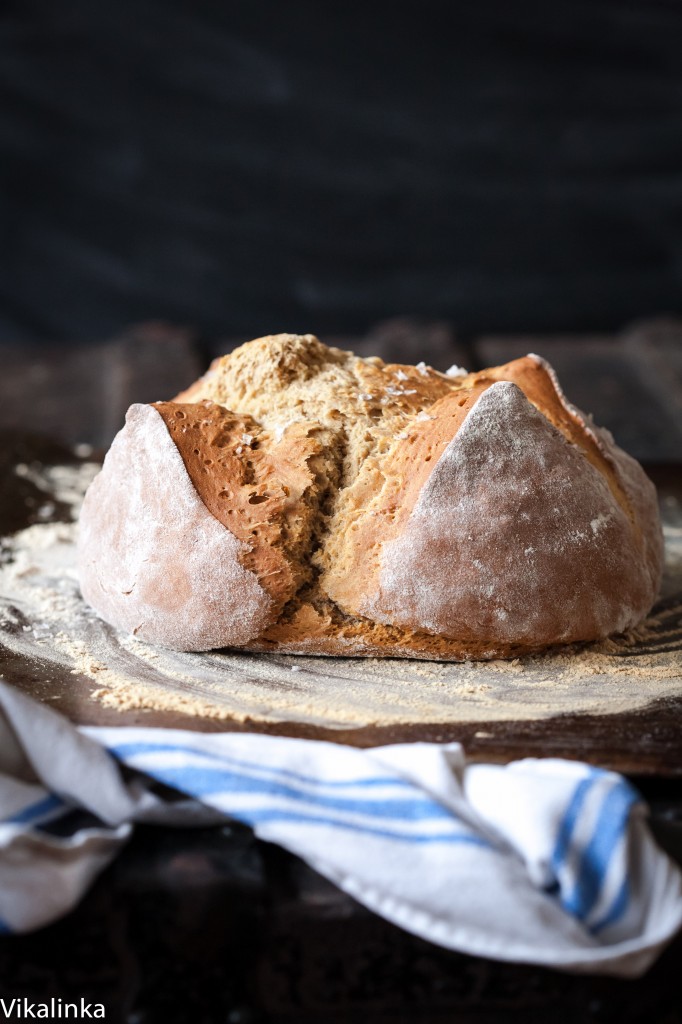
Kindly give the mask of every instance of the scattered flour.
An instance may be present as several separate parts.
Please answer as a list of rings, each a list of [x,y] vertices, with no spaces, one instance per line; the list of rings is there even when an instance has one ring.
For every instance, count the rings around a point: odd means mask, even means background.
[[[642,707],[659,698],[682,695],[682,519],[677,508],[663,502],[666,525],[666,557],[665,600],[644,624],[626,636],[599,644],[508,661],[453,663],[382,659],[324,658],[217,651],[201,654],[170,652],[113,631],[81,600],[75,566],[76,523],[40,523],[0,540],[0,645],[30,663],[33,658],[54,665],[56,685],[69,689],[76,674],[92,681],[91,698],[109,708],[171,711],[223,721],[291,722],[335,728],[412,723],[454,723],[540,719],[563,713],[615,713]],[[87,464],[76,468],[57,466],[31,470],[32,479],[52,500],[65,501],[76,515],[85,488],[99,467]]]

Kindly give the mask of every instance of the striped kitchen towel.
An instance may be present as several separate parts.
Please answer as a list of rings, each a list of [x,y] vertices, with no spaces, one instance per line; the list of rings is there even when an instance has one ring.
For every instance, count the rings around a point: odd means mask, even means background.
[[[449,948],[476,955],[577,971],[636,976],[645,970],[682,923],[682,879],[675,865],[656,847],[646,824],[646,809],[635,791],[620,775],[559,759],[522,760],[506,766],[468,765],[459,744],[402,744],[360,750],[332,743],[241,733],[212,734],[147,728],[75,728],[59,715],[0,683],[0,927],[7,932],[29,931],[67,912],[128,837],[135,822],[183,825],[236,819],[252,827],[258,836],[292,851],[369,908],[412,933]],[[179,794],[171,800],[158,796],[158,781]]]

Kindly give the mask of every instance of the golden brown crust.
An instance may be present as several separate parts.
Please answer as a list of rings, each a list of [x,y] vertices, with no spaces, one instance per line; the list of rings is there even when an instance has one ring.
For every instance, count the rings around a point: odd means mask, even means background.
[[[323,452],[323,444],[315,435],[315,425],[293,425],[278,444],[251,416],[235,414],[209,400],[195,404],[163,402],[154,404],[179,451],[188,474],[197,492],[208,509],[243,545],[240,564],[255,574],[263,588],[272,599],[275,618],[311,575],[311,568],[306,558],[315,524],[319,483],[312,468]]]
[[[566,402],[548,365],[536,357],[528,356],[499,367],[468,375],[429,408],[427,417],[413,422],[382,460],[368,460],[355,480],[340,498],[325,554],[325,572],[322,584],[323,591],[348,614],[358,615],[366,604],[366,595],[377,588],[380,569],[380,552],[383,546],[401,534],[434,467],[483,393],[498,381],[514,382],[534,407],[574,445],[603,476],[619,505],[631,520],[637,533],[641,530],[615,470],[580,417]]]
[[[156,405],[203,505],[237,539],[239,567],[251,574],[272,602],[268,625],[244,644],[248,650],[452,659],[513,656],[559,642],[594,639],[636,623],[653,603],[661,572],[661,541],[653,491],[640,468],[565,400],[551,368],[535,355],[474,374],[450,377],[428,368],[385,363],[323,346],[314,336],[281,335],[255,340],[213,363],[207,374],[174,400]]]
[[[610,490],[606,478],[530,403],[516,383],[499,381],[485,390],[434,468],[401,532],[380,546],[375,561],[376,571],[356,594],[357,611],[373,620],[425,631],[466,642],[487,644],[487,650],[497,650],[514,643],[529,646],[596,638],[628,628],[644,617],[654,598],[658,572],[652,573],[640,536]],[[642,475],[636,486],[648,511],[644,518],[656,528],[655,494]]]

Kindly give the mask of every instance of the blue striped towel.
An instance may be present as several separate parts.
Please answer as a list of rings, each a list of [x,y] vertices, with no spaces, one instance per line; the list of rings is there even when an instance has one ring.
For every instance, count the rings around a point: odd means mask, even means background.
[[[635,790],[619,775],[562,759],[522,760],[506,766],[468,765],[459,744],[403,744],[360,750],[332,743],[241,733],[210,734],[146,728],[75,728],[58,715],[0,683],[0,927],[7,932],[29,931],[65,913],[126,840],[135,822],[182,824],[238,820],[252,827],[258,836],[292,851],[372,910],[407,930],[442,946],[476,955],[578,971],[634,976],[644,971],[682,923],[682,879],[676,866],[655,846],[646,823],[646,809]],[[178,791],[179,798],[169,802],[156,795],[153,780]]]

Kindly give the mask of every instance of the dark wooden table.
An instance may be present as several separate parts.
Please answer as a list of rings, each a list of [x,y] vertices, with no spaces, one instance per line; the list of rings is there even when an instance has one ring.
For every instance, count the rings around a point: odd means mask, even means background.
[[[194,1021],[239,1024],[271,1022],[386,1024],[390,1022],[583,1022],[682,1022],[679,973],[682,962],[682,939],[678,937],[643,980],[574,977],[545,969],[499,963],[448,952],[409,935],[368,912],[289,853],[256,840],[246,828],[231,826],[194,831],[140,827],[126,850],[101,877],[77,909],[65,919],[30,936],[0,939],[0,992],[41,1001],[57,996],[104,1002],[108,1020],[137,1024]],[[332,339],[360,352],[411,363],[423,358],[442,370],[454,362],[472,369],[537,350],[554,362],[569,396],[611,428],[619,442],[671,481],[682,458],[682,324],[662,319],[624,332],[615,338],[458,338],[448,325],[394,321],[380,326],[366,339]],[[66,350],[0,349],[0,427],[34,431],[60,441],[106,447],[130,402],[168,397],[198,374],[212,354],[230,346],[164,325],[144,325],[109,343]],[[663,845],[682,863],[682,781],[654,773],[634,779],[651,805],[653,826]],[[625,746],[660,739],[661,722],[650,716],[621,739]],[[545,753],[541,722],[517,753]]]

